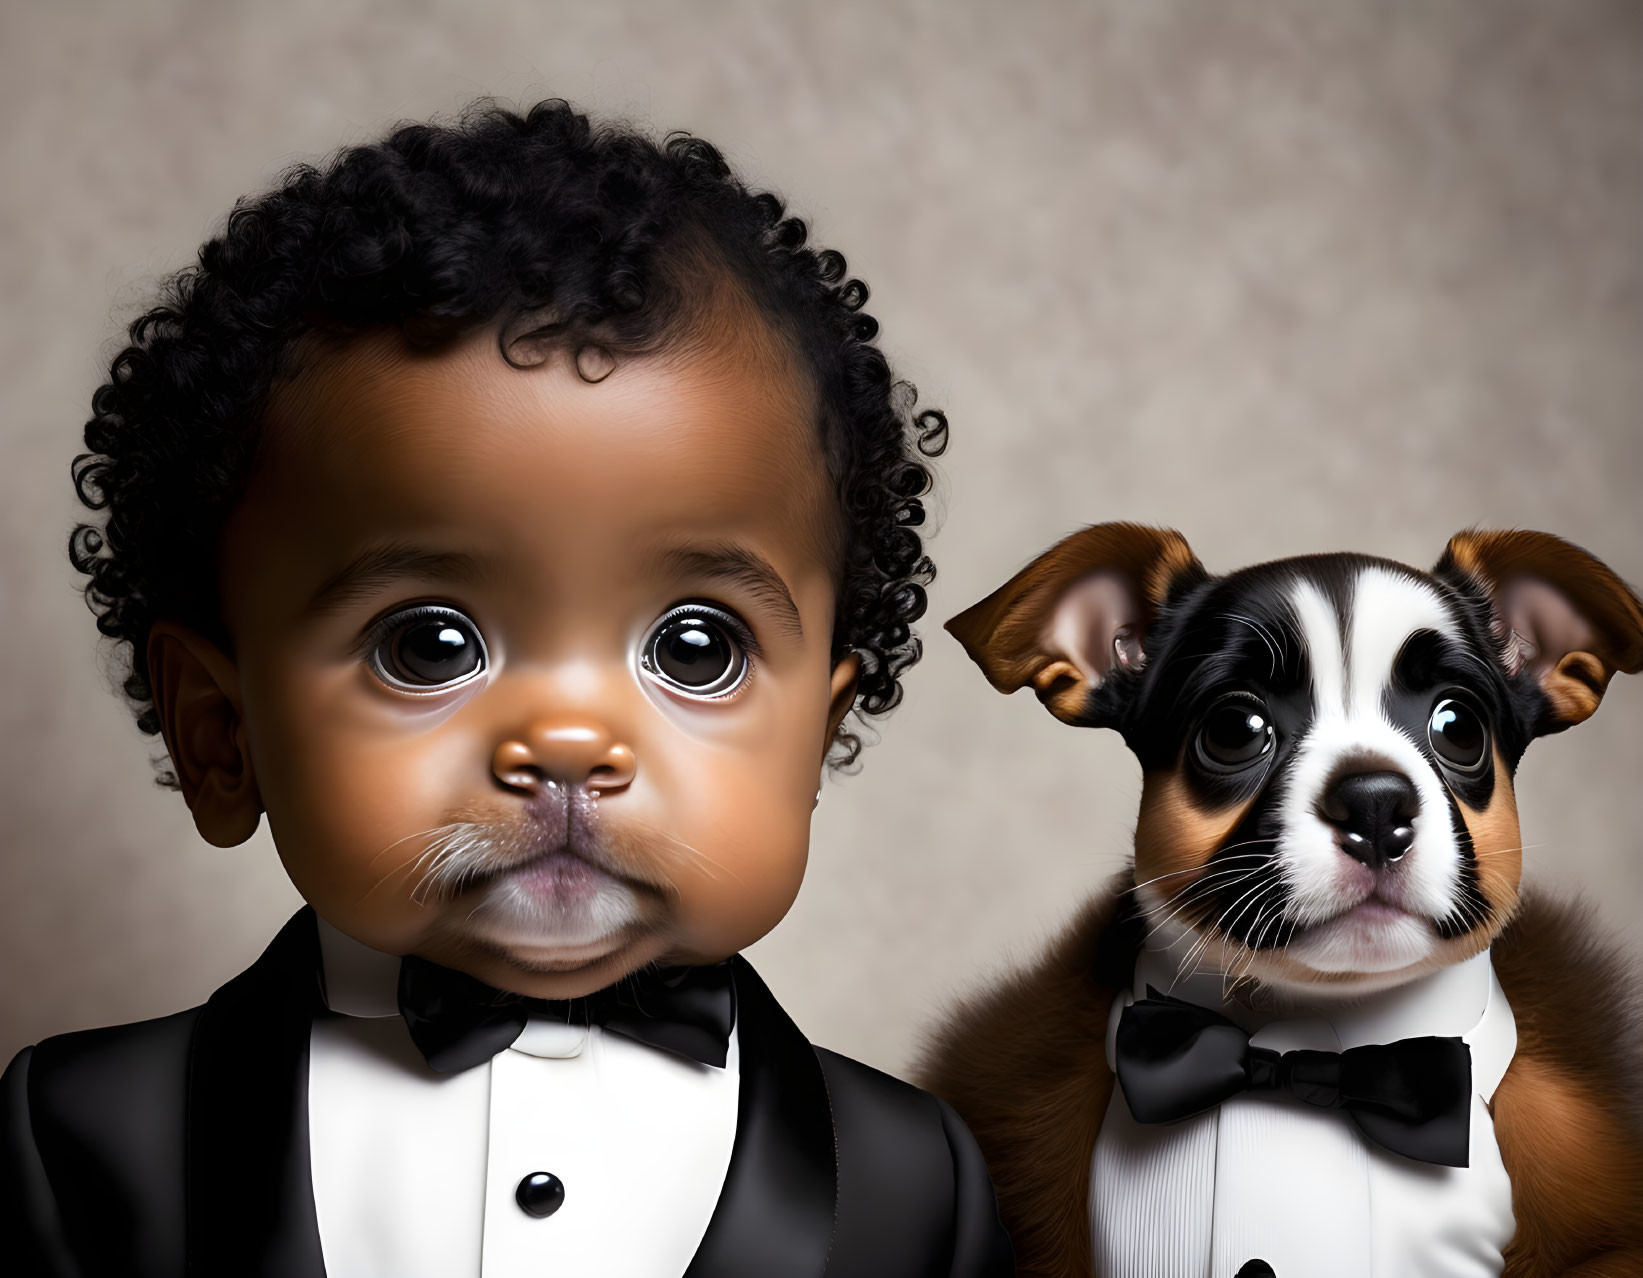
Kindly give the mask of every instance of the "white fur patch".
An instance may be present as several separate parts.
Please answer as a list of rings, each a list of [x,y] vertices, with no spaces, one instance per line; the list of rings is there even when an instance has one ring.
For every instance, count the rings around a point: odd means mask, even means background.
[[[1329,715],[1344,714],[1346,709],[1346,662],[1343,640],[1334,608],[1314,584],[1301,578],[1295,583],[1291,600],[1299,625],[1312,679],[1315,716],[1321,718]]]
[[[1374,566],[1362,572],[1355,583],[1350,614],[1350,676],[1348,694],[1354,714],[1380,716],[1381,700],[1389,684],[1395,660],[1410,636],[1420,629],[1452,634],[1453,622],[1436,592],[1423,582]]]
[[[1420,581],[1370,566],[1353,583],[1346,636],[1334,609],[1314,583],[1298,578],[1290,594],[1312,676],[1314,718],[1286,772],[1281,806],[1282,830],[1275,853],[1290,894],[1289,915],[1298,926],[1322,925],[1292,941],[1287,952],[1316,970],[1374,972],[1401,968],[1424,958],[1436,944],[1430,928],[1413,920],[1398,920],[1367,935],[1364,927],[1344,919],[1338,928],[1327,923],[1365,900],[1371,891],[1416,916],[1436,921],[1451,912],[1460,871],[1445,788],[1411,737],[1388,720],[1381,705],[1398,654],[1411,635],[1420,630],[1453,631],[1453,623],[1436,592]],[[1316,811],[1325,789],[1344,767],[1364,771],[1396,771],[1411,779],[1419,798],[1413,846],[1401,859],[1374,874],[1337,847],[1337,831]]]

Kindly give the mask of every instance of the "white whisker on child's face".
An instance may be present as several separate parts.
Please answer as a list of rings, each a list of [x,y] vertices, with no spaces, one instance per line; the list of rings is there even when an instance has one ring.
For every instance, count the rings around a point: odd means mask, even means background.
[[[602,381],[584,382],[564,359],[518,368],[498,357],[494,332],[413,357],[392,336],[364,338],[319,360],[296,396],[274,398],[268,456],[224,534],[234,582],[259,581],[259,590],[229,589],[244,676],[258,712],[262,796],[293,882],[334,924],[381,950],[419,953],[505,987],[557,998],[596,988],[649,961],[713,962],[759,939],[788,909],[804,872],[813,797],[834,724],[853,699],[856,658],[834,661],[829,504],[836,500],[816,438],[813,411],[780,343],[746,342],[747,314],[732,313],[721,336],[671,360],[619,356]]]

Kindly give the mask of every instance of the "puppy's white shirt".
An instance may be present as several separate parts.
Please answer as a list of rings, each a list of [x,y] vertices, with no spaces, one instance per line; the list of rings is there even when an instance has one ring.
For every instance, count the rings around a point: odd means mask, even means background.
[[[1486,1106],[1516,1051],[1516,1023],[1486,952],[1398,988],[1302,1014],[1256,1012],[1222,999],[1222,976],[1204,972],[1176,982],[1173,955],[1144,948],[1138,956],[1132,990],[1114,998],[1108,1025],[1107,1059],[1112,1068],[1117,1024],[1124,1007],[1153,988],[1216,1010],[1252,1033],[1251,1044],[1279,1051],[1305,1049],[1334,1051],[1425,1035],[1463,1037],[1471,1049],[1473,1093],[1467,1168],[1423,1164],[1383,1149],[1364,1138],[1346,1114],[1275,1095],[1240,1095],[1203,1114],[1172,1124],[1145,1125],[1134,1121],[1116,1082],[1094,1153],[1090,1204],[1095,1270],[1103,1278],[1233,1278],[1250,1259],[1265,1259],[1279,1278],[1494,1278],[1515,1230],[1509,1183]]]

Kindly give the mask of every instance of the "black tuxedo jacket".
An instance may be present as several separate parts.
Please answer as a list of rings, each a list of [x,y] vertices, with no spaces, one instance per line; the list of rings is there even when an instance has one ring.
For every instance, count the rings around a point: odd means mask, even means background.
[[[8,1274],[71,1278],[324,1278],[310,1174],[307,1116],[307,1054],[312,1019],[325,1012],[314,915],[307,908],[295,915],[256,962],[200,1006],[165,1018],[56,1036],[17,1054],[0,1084],[0,1265]],[[971,1134],[947,1104],[896,1079],[808,1043],[744,959],[732,959],[741,1068],[738,1125],[721,1198],[685,1278],[1001,1278],[1015,1271],[987,1172]]]

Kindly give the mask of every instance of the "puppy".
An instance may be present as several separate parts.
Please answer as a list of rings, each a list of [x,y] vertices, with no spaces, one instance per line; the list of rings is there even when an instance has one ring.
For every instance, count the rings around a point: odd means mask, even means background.
[[[1468,531],[1455,536],[1431,573],[1355,554],[1311,555],[1212,577],[1175,531],[1108,523],[1066,537],[990,596],[947,624],[998,691],[1028,687],[1065,723],[1118,729],[1143,767],[1133,867],[1091,901],[1042,960],[961,1007],[924,1058],[923,1084],[952,1101],[982,1143],[1023,1275],[1099,1275],[1103,1278],[1378,1278],[1643,1274],[1643,1070],[1637,981],[1580,910],[1519,892],[1522,852],[1512,775],[1529,741],[1587,719],[1614,673],[1643,669],[1643,603],[1610,569],[1577,547],[1545,533]]]

